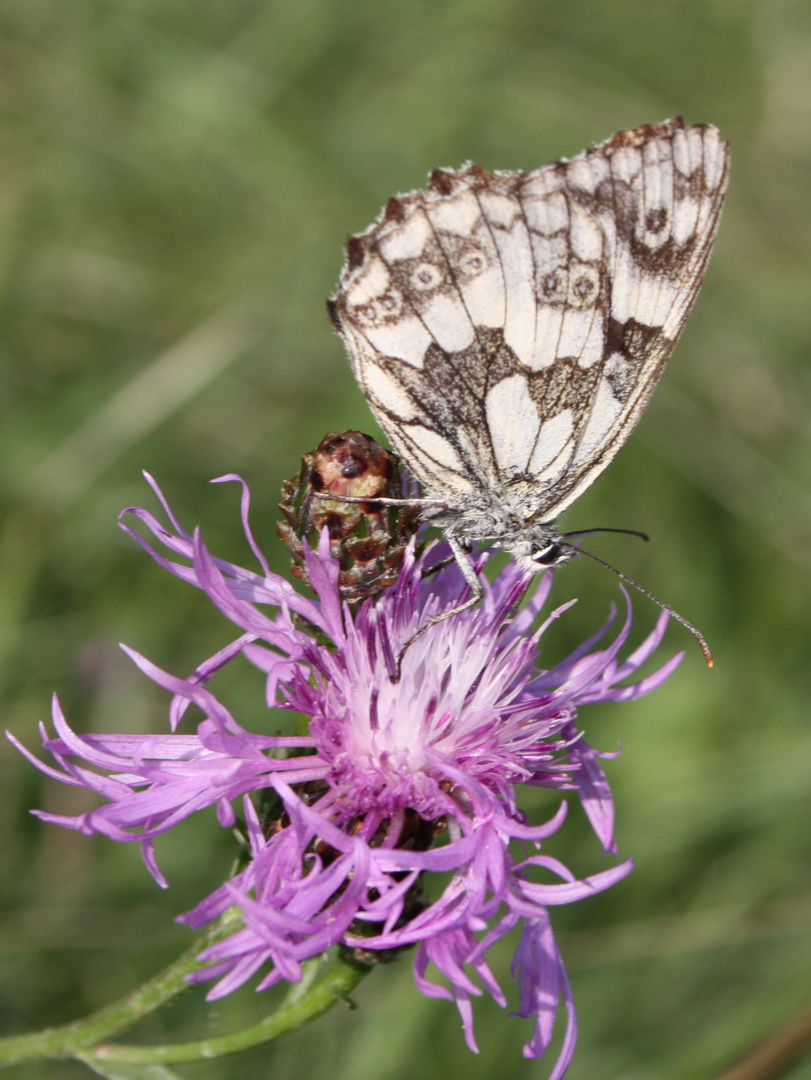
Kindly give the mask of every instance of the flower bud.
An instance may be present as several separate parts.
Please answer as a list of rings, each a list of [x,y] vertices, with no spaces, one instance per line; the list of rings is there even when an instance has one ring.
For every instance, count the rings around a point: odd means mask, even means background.
[[[304,581],[308,580],[303,554],[305,542],[316,548],[324,526],[328,530],[331,554],[340,562],[339,587],[343,599],[355,601],[372,595],[396,582],[407,543],[419,528],[419,508],[413,505],[385,506],[374,502],[374,498],[407,499],[398,458],[367,436],[355,431],[327,434],[314,452],[303,456],[300,475],[283,483],[280,507],[287,521],[277,523],[278,534],[292,553],[292,574]],[[333,496],[348,497],[358,502],[345,502]]]

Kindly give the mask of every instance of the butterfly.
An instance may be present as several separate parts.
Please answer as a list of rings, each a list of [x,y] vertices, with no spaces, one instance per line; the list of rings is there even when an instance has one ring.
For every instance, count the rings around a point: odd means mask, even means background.
[[[728,177],[729,149],[713,125],[686,126],[678,118],[619,132],[597,146],[530,172],[486,171],[475,164],[432,171],[427,188],[391,198],[374,224],[347,241],[345,265],[327,309],[348,350],[353,372],[382,430],[423,486],[422,516],[441,529],[472,591],[462,609],[481,598],[482,586],[466,554],[475,542],[487,540],[511,553],[523,568],[539,571],[571,558],[579,550],[558,531],[555,521],[607,466],[634,429],[668,361],[700,286],[717,230]]]

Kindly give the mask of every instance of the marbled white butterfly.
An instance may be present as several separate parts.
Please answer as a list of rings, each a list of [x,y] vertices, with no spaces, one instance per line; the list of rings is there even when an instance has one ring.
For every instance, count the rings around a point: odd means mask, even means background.
[[[487,539],[508,550],[522,566],[538,571],[566,560],[579,550],[559,534],[554,521],[607,466],[635,427],[667,362],[698,291],[716,232],[728,174],[728,146],[710,124],[688,127],[678,118],[621,132],[594,148],[530,172],[487,172],[475,164],[433,171],[427,189],[391,198],[375,223],[347,242],[345,266],[328,310],[348,349],[353,370],[379,424],[424,488],[423,516],[442,529],[473,593],[465,608],[483,593],[466,553],[472,543]]]

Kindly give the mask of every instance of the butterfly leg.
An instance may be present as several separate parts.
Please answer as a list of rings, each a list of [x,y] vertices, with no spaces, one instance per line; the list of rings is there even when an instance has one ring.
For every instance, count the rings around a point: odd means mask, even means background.
[[[338,495],[327,492],[318,492],[315,497],[324,500],[359,504],[363,503],[376,504],[387,506],[403,506],[447,509],[449,504],[444,500],[425,498],[395,498],[372,496],[363,497]]]
[[[391,678],[392,684],[400,681],[403,657],[411,645],[421,637],[433,626],[476,605],[484,595],[483,586],[468,558],[468,552],[464,544],[455,537],[446,533],[445,538],[462,575],[472,592],[467,600],[435,617],[426,622],[402,647],[396,661],[395,671]],[[402,499],[382,497],[366,498],[334,495],[327,493],[316,493],[318,498],[351,503],[375,503],[390,506],[412,506],[429,508],[448,509],[448,503],[443,500],[426,498]],[[451,560],[444,560],[439,564],[427,572],[431,573],[447,565]]]
[[[429,620],[404,644],[397,658],[395,674],[391,677],[392,684],[400,681],[403,657],[410,646],[426,633],[431,627],[475,606],[484,595],[484,589],[480,579],[476,573],[468,558],[466,549],[462,543],[454,537],[446,534],[445,538],[452,551],[455,560],[463,576],[471,591],[470,597],[458,605]]]

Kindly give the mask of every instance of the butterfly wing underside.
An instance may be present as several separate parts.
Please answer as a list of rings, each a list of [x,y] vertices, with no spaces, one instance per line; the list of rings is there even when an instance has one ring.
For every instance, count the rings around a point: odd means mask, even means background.
[[[347,244],[347,260],[329,310],[348,347],[354,373],[382,429],[431,496],[445,498],[451,506],[490,491],[521,505],[525,514],[547,521],[565,509],[606,467],[635,426],[664,368],[695,298],[715,236],[728,173],[728,148],[712,125],[686,127],[677,119],[620,133],[597,147],[529,173],[487,172],[472,164],[456,171],[435,169],[427,189],[391,199],[376,223]]]

